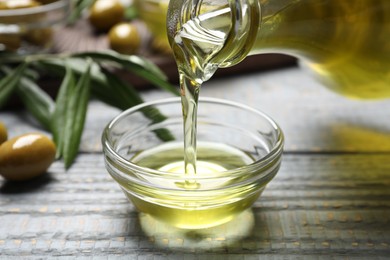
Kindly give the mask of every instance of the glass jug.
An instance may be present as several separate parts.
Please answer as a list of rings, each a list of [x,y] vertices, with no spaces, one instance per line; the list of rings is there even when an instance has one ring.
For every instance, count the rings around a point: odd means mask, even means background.
[[[390,0],[384,0],[193,0],[171,0],[168,8],[167,21],[168,37],[181,73],[202,82],[210,78],[217,68],[232,66],[251,54],[268,53],[282,53],[297,57],[302,65],[306,67],[329,88],[346,96],[358,98],[390,98]]]

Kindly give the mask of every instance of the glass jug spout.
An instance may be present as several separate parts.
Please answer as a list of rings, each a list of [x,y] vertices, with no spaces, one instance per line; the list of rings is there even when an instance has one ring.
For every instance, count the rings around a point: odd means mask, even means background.
[[[208,80],[218,67],[228,67],[238,63],[244,59],[249,53],[255,42],[260,20],[260,4],[258,0],[176,0],[170,2],[167,15],[167,26],[168,38],[180,70],[202,81]]]

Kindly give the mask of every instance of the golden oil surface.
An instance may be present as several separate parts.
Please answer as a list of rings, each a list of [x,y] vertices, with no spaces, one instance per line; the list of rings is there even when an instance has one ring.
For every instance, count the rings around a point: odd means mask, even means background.
[[[130,160],[139,166],[161,171],[165,170],[178,175],[173,179],[156,179],[143,176],[151,185],[140,185],[128,182],[127,187],[131,192],[125,193],[138,210],[177,227],[189,229],[206,228],[227,222],[240,213],[251,206],[258,197],[263,189],[258,183],[251,183],[238,187],[231,184],[238,182],[237,176],[225,176],[221,178],[215,178],[221,171],[240,168],[253,162],[253,158],[247,154],[235,148],[222,144],[199,142],[197,152],[198,157],[196,178],[188,179],[184,173],[183,148],[183,143],[172,143],[139,153]]]

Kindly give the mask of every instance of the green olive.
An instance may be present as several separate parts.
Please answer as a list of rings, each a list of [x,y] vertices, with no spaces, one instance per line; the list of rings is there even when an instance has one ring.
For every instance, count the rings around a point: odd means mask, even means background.
[[[121,23],[116,25],[110,30],[108,35],[109,39],[110,48],[120,53],[131,55],[136,53],[140,47],[141,43],[141,38],[137,28],[133,24],[129,23]]]
[[[97,0],[92,6],[90,10],[89,19],[90,22],[96,30],[106,31],[116,24],[122,21],[124,17],[125,9],[121,2],[118,0]]]
[[[0,34],[0,50],[16,51],[21,45],[22,39],[21,41],[21,36],[18,34]]]
[[[13,9],[28,8],[40,5],[40,2],[38,2],[34,0],[3,0],[1,1],[0,2],[0,9]]]
[[[0,145],[7,140],[8,136],[6,127],[5,126],[1,121],[0,124]]]
[[[53,33],[53,31],[49,28],[41,28],[37,29],[32,29],[26,32],[26,33],[23,38],[25,40],[33,45],[45,47],[49,47],[50,44],[52,39]]]
[[[37,133],[31,133],[12,138],[5,142],[0,147],[0,173],[5,179],[13,181],[22,181],[31,179],[39,176],[45,173],[55,158],[56,148],[52,140],[44,135]]]

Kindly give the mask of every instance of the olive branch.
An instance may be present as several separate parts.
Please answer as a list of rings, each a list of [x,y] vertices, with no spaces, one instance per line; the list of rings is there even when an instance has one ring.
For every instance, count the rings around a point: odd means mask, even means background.
[[[103,51],[99,52],[85,52],[73,54],[40,54],[24,56],[0,51],[0,108],[4,106],[13,93],[18,95],[25,106],[29,111],[44,128],[52,133],[54,141],[57,147],[57,159],[62,158],[67,169],[71,166],[78,152],[85,121],[90,95],[112,106],[124,110],[143,102],[143,100],[131,83],[123,80],[114,73],[112,69],[120,69],[128,71],[144,79],[158,87],[173,94],[178,95],[178,90],[168,82],[164,73],[152,62],[139,56],[125,55],[112,51]],[[48,73],[60,79],[61,83],[58,93],[55,99],[46,93],[36,82],[43,73]],[[145,111],[145,116],[155,121],[162,121],[165,117],[157,111]],[[170,133],[161,128],[157,134],[160,138],[171,139]]]

